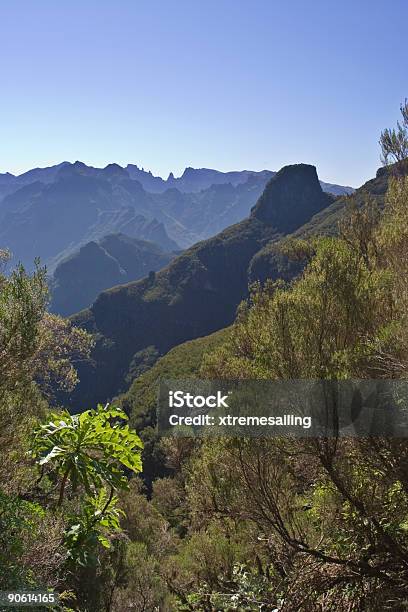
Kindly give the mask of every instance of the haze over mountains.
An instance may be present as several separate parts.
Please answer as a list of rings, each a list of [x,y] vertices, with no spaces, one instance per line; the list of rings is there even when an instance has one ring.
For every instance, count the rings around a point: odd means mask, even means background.
[[[90,167],[80,162],[64,163],[49,167],[33,169],[19,176],[0,174],[0,243],[11,250],[15,258],[31,269],[36,256],[52,271],[61,261],[89,242],[101,240],[107,235],[120,232],[134,238],[156,242],[165,252],[187,248],[193,244],[214,235],[226,227],[245,218],[268,182],[275,173],[267,170],[260,172],[244,171],[223,173],[215,170],[187,168],[179,179],[170,174],[167,181],[133,165],[123,168],[113,163],[102,169]],[[336,185],[322,184],[324,190],[337,194],[348,193],[353,189]]]

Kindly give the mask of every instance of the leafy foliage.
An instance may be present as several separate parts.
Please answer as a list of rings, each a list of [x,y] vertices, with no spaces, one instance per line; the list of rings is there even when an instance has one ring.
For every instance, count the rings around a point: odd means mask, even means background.
[[[196,441],[174,440],[161,445],[169,465],[175,466],[172,476],[153,482],[151,504],[160,516],[144,505],[143,530],[130,529],[131,539],[145,542],[150,554],[160,561],[159,566],[151,565],[155,580],[165,579],[169,591],[175,598],[174,610],[256,610],[308,611],[403,610],[408,598],[406,517],[408,513],[407,446],[404,440],[383,439],[348,440],[232,439]],[[406,377],[408,339],[406,333],[408,258],[408,182],[402,178],[391,179],[383,212],[370,197],[362,208],[350,202],[337,237],[314,238],[307,243],[295,241],[286,246],[289,257],[306,255],[303,274],[295,281],[254,286],[249,301],[241,305],[237,319],[226,337],[196,355],[194,342],[175,349],[139,378],[121,401],[134,410],[134,419],[141,423],[158,375],[183,374],[226,378],[359,377]],[[127,588],[120,591],[130,597],[131,579],[129,574]],[[185,351],[186,363],[176,361]],[[129,515],[130,524],[136,524],[135,514]],[[153,581],[144,579],[147,592]],[[164,546],[163,532],[171,543]],[[187,354],[191,348],[191,366]]]
[[[106,488],[101,488],[95,497],[88,497],[82,507],[81,513],[73,518],[73,521],[66,530],[64,536],[64,543],[68,551],[68,559],[79,565],[86,566],[92,565],[96,563],[98,559],[95,553],[99,542],[104,548],[111,549],[111,543],[109,537],[116,532],[121,532],[120,519],[125,514],[121,509],[117,507],[118,497],[112,494],[108,494]]]
[[[89,605],[91,609],[96,600],[86,585],[91,578],[109,581],[110,563],[103,551],[108,550],[113,557],[117,553],[113,543],[121,531],[120,520],[123,516],[112,487],[127,487],[126,473],[137,472],[141,469],[140,450],[142,445],[140,439],[124,424],[128,416],[120,410],[100,407],[80,415],[70,415],[67,411],[49,413],[48,402],[55,402],[55,388],[72,389],[77,381],[76,365],[89,354],[91,339],[86,332],[73,327],[71,323],[46,313],[47,293],[44,269],[39,267],[30,275],[20,266],[8,275],[0,273],[0,510],[1,543],[0,562],[0,589],[55,588],[72,604],[80,597],[85,608]],[[1,251],[2,270],[7,265],[8,253]],[[69,500],[61,507],[68,483],[70,487]],[[41,462],[40,475],[32,460],[33,456]],[[48,418],[47,425],[40,425],[39,420]],[[33,448],[28,448],[34,436]]]
[[[35,584],[34,577],[31,570],[23,567],[19,560],[24,552],[24,548],[27,537],[33,538],[37,535],[39,522],[44,513],[39,505],[22,500],[17,496],[7,496],[0,490],[0,584],[16,588],[22,584]]]
[[[402,117],[402,122],[397,122],[397,128],[386,129],[381,133],[380,142],[383,164],[387,164],[391,161],[396,162],[400,162],[404,160],[408,157],[408,102],[406,99],[405,102],[400,108]]]
[[[143,446],[139,437],[129,429],[128,425],[123,426],[122,422],[128,418],[124,412],[117,409],[99,405],[97,410],[89,410],[77,415],[70,415],[67,411],[60,414],[51,414],[51,420],[36,430],[31,452],[41,466],[49,464],[53,470],[62,477],[58,505],[62,503],[68,478],[76,491],[79,484],[83,486],[88,494],[92,495],[93,489],[99,490],[104,484],[117,488],[126,488],[127,480],[119,466],[121,465],[135,472],[141,471],[140,450]]]
[[[23,267],[19,265],[8,277],[0,274],[0,391],[4,391],[13,386],[16,382],[25,383],[32,370],[32,359],[36,352],[40,335],[39,326],[44,314],[47,297],[47,290],[45,280],[45,270],[38,266],[32,276],[27,275]],[[7,259],[7,254],[3,254],[3,264]]]

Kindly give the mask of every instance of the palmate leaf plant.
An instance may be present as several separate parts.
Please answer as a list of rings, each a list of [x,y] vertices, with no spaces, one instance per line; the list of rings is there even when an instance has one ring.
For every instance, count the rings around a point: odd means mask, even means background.
[[[144,445],[136,433],[126,424],[127,415],[121,410],[107,406],[98,405],[97,409],[72,415],[66,411],[50,414],[50,420],[36,428],[30,453],[40,466],[43,474],[46,466],[50,475],[57,476],[60,480],[57,507],[62,506],[68,481],[72,486],[72,492],[86,493],[78,497],[80,504],[76,514],[68,516],[68,523],[64,533],[63,542],[67,551],[67,561],[82,566],[89,566],[99,562],[98,545],[108,549],[111,545],[110,536],[121,531],[120,519],[125,513],[117,506],[118,498],[114,493],[115,489],[128,489],[128,481],[124,468],[136,473],[142,470],[141,451]]]
[[[35,430],[31,453],[41,467],[49,466],[51,472],[60,477],[58,507],[63,503],[67,482],[71,481],[73,492],[82,484],[88,495],[93,497],[106,485],[116,489],[127,489],[128,483],[123,467],[137,473],[142,470],[141,451],[144,445],[137,434],[124,423],[128,418],[124,411],[99,404],[96,410],[88,410],[80,414],[72,415],[66,411],[51,413],[49,422],[41,425]]]

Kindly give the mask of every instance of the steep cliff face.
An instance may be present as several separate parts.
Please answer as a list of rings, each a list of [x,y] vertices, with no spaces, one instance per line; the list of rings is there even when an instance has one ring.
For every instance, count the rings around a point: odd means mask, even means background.
[[[298,164],[282,168],[268,183],[263,193],[252,210],[252,215],[264,223],[274,227],[279,233],[289,233],[305,223],[314,215],[334,201],[334,196],[324,193],[320,185],[315,167],[307,164]]]
[[[248,219],[225,230],[213,238],[199,243],[186,251],[154,276],[101,293],[91,308],[73,317],[74,323],[94,332],[97,342],[91,360],[80,368],[80,384],[70,399],[77,405],[88,406],[98,401],[104,401],[117,393],[123,386],[133,355],[147,347],[155,347],[160,355],[181,342],[206,335],[228,325],[233,321],[238,303],[248,295],[248,268],[253,257],[268,243],[296,227],[296,215],[300,216],[299,224],[329,202],[321,191],[314,167],[300,165],[283,169],[268,185]]]

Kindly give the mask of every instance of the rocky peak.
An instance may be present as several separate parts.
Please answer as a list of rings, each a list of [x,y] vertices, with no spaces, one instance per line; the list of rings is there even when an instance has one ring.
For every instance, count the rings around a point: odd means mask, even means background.
[[[79,175],[86,175],[88,168],[83,162],[75,161],[77,162],[64,164],[57,172],[56,177],[57,179],[62,178],[67,178]]]
[[[324,208],[333,201],[333,197],[323,192],[319,182],[315,166],[306,164],[297,164],[283,167],[267,184],[264,191],[251,211],[252,216],[266,224],[274,227],[278,232],[289,233],[305,223],[315,214]]]
[[[121,177],[125,178],[129,178],[129,174],[127,170],[119,165],[115,163],[111,163],[106,166],[103,170],[103,175],[108,178],[114,177],[117,178]]]
[[[187,178],[193,176],[196,172],[196,170],[194,168],[190,167],[186,167],[183,173],[181,178]]]

